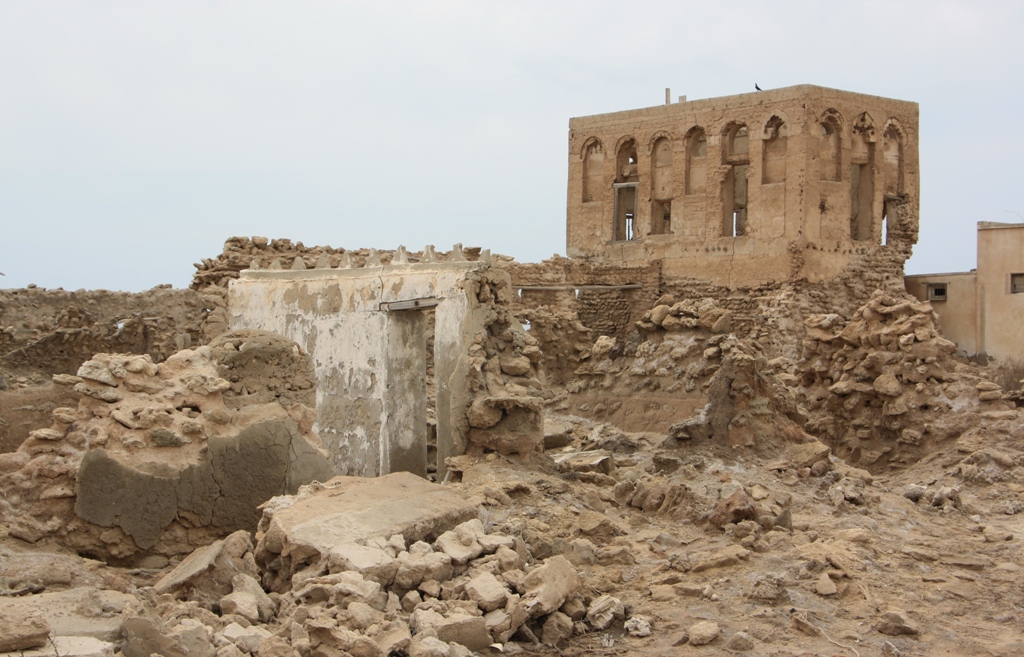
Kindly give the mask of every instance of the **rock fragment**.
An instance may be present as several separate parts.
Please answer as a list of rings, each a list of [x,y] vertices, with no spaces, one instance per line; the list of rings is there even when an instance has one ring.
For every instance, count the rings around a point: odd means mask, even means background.
[[[687,631],[690,645],[699,646],[708,644],[715,640],[720,634],[720,628],[718,624],[713,621],[706,620],[700,621],[690,626]]]
[[[45,646],[51,629],[46,617],[38,610],[8,607],[0,616],[0,652],[8,652],[24,650]]]

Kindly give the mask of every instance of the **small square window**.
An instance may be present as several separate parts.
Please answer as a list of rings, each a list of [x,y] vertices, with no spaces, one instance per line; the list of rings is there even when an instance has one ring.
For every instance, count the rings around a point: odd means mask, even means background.
[[[929,283],[927,286],[927,297],[928,301],[947,301],[947,283]]]
[[[1012,273],[1011,276],[1011,293],[1024,293],[1024,273]]]

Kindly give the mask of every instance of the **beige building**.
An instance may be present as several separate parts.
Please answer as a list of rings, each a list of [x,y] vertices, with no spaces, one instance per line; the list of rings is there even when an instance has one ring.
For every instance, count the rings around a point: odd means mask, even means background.
[[[802,278],[814,282],[843,276],[852,260],[879,255],[879,250],[894,246],[904,260],[917,237],[919,184],[918,161],[918,104],[807,85],[570,119],[567,221],[567,255],[607,264],[660,260],[666,278],[696,278],[731,287]]]
[[[978,222],[977,269],[967,272],[905,276],[906,289],[919,299],[930,301],[940,318],[940,326],[944,336],[970,355],[983,354],[996,359],[1024,358],[1024,224]]]

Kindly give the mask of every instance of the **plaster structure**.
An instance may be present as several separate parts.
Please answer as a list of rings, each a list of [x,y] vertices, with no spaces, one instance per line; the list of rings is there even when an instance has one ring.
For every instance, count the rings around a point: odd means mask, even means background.
[[[918,107],[915,103],[807,85],[570,119],[567,219],[567,255],[602,263],[630,263],[660,260],[665,279],[693,277],[729,287],[749,286],[771,281],[805,279],[813,283],[842,277],[856,260],[872,259],[889,252],[903,264],[917,238],[919,205],[918,140]]]
[[[231,328],[256,328],[276,332],[297,342],[313,357],[317,380],[317,429],[337,475],[377,476],[400,470],[427,476],[427,352],[425,308],[433,308],[435,325],[433,361],[436,396],[438,474],[443,474],[444,458],[465,449],[467,431],[464,410],[468,403],[466,355],[475,336],[486,328],[486,307],[478,302],[466,280],[473,271],[489,267],[485,261],[409,262],[399,257],[386,266],[373,256],[363,267],[351,268],[353,263],[307,270],[299,257],[294,270],[268,269],[245,270],[231,283],[228,309]]]
[[[983,354],[1000,360],[1024,358],[1024,223],[1014,224],[991,222],[978,222],[977,269],[967,272],[930,274],[905,276],[905,284],[908,292],[923,301],[930,301],[940,318],[939,324],[944,336],[956,343],[959,349],[971,355]]]

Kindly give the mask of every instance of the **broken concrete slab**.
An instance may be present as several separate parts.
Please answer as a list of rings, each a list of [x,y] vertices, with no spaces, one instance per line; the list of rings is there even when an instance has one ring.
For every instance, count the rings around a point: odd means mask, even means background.
[[[193,600],[207,607],[215,605],[225,596],[234,592],[233,580],[241,574],[254,578],[259,576],[252,555],[253,548],[250,535],[245,530],[239,530],[226,538],[194,551],[153,586],[157,594],[170,593],[180,599]]]
[[[477,515],[478,503],[451,490],[406,472],[399,472],[372,479],[353,477],[336,477],[325,484],[303,488],[298,495],[275,498],[266,504],[260,526],[262,534],[256,549],[256,560],[267,572],[263,582],[272,590],[282,592],[290,589],[292,576],[295,571],[320,563],[326,573],[329,556],[340,544],[364,544],[370,539],[381,537],[385,539],[400,533],[408,543],[432,539]]]

